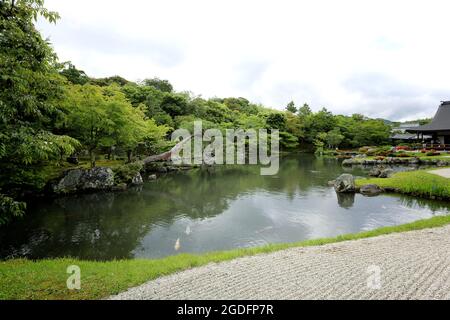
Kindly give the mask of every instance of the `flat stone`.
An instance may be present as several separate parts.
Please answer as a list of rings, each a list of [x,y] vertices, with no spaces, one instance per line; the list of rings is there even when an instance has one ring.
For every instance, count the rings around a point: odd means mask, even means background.
[[[364,195],[373,196],[377,195],[383,192],[383,190],[378,186],[374,184],[370,184],[362,186],[361,185],[359,192]]]

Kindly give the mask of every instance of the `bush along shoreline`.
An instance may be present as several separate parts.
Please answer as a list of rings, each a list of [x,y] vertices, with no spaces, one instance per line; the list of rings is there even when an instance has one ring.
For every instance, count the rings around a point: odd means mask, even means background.
[[[410,165],[414,166],[425,165],[443,167],[450,166],[450,158],[446,159],[439,158],[433,159],[428,158],[412,157],[408,158],[402,157],[390,157],[382,158],[384,157],[366,158],[355,157],[350,159],[346,159],[342,161],[342,166],[365,165],[369,166],[372,165]]]
[[[145,164],[140,161],[134,162],[113,167],[75,168],[69,169],[65,171],[59,176],[48,183],[45,189],[44,196],[52,196],[86,193],[92,193],[106,191],[110,192],[119,191],[124,191],[131,187],[143,185],[145,180],[154,180],[163,175],[169,173],[185,171],[194,169],[199,167],[194,165],[176,165],[169,161],[162,161]]]

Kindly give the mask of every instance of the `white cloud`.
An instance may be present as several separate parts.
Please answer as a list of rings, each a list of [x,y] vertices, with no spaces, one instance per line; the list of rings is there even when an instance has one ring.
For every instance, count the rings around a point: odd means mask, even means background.
[[[62,61],[69,60],[92,76],[105,76],[118,74],[133,80],[156,76],[170,80],[177,90],[188,90],[204,96],[242,96],[278,109],[282,108],[292,99],[298,103],[309,102],[315,110],[324,106],[336,113],[348,113],[363,112],[367,115],[385,117],[397,120],[433,115],[440,100],[450,98],[450,91],[447,78],[450,73],[447,13],[450,8],[448,1],[323,1],[276,1],[248,0],[244,1],[172,0],[158,1],[136,0],[121,1],[115,0],[47,0],[46,6],[61,13],[62,18],[56,26],[40,23],[39,27],[51,40]]]

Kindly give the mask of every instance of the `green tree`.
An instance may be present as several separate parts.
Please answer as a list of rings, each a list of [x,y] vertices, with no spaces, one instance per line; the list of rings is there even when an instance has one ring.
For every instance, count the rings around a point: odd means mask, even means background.
[[[77,69],[72,63],[68,62],[62,64],[62,69],[59,73],[64,76],[67,80],[73,84],[78,84],[82,85],[87,83],[89,80],[89,78],[84,71],[80,70]]]
[[[295,136],[287,132],[283,131],[282,130],[279,134],[280,138],[280,145],[283,150],[291,150],[297,148],[299,144],[298,142],[298,138]]]
[[[322,155],[324,150],[325,142],[327,138],[327,133],[323,132],[321,132],[317,134],[318,135],[314,138],[313,143],[314,145],[316,150],[315,153],[318,154]]]
[[[289,102],[286,108],[287,111],[290,112],[294,114],[298,112],[298,110],[295,105],[294,101],[290,101],[292,102]]]
[[[88,151],[91,161],[91,166],[95,168],[96,162],[95,152],[100,146],[102,141],[104,142],[112,132],[114,122],[108,118],[107,110],[108,106],[102,91],[101,87],[90,85],[75,85],[69,87],[67,91],[67,98],[66,102],[69,113],[66,126],[72,136],[76,137]]]
[[[285,131],[286,127],[286,117],[284,113],[278,112],[277,113],[273,113],[269,114],[266,120],[267,125],[268,129],[277,129],[281,131]]]
[[[298,113],[300,118],[305,118],[311,115],[312,113],[312,111],[308,104],[305,103],[302,107],[299,108]]]
[[[39,165],[44,161],[58,158],[62,149],[71,154],[75,149],[77,142],[69,137],[62,138],[53,132],[54,124],[64,115],[60,105],[63,93],[62,86],[62,79],[56,68],[56,57],[48,43],[44,40],[36,29],[34,24],[38,17],[42,17],[53,24],[58,18],[58,14],[47,10],[44,6],[43,0],[2,0],[0,4],[0,186],[9,189],[21,179],[18,175],[23,173],[32,166]],[[5,222],[23,212],[24,205],[17,202],[7,195],[2,195],[0,199],[0,211],[1,221]]]
[[[91,78],[89,79],[89,83],[93,85],[104,87],[114,84],[118,85],[122,87],[127,85],[131,82],[122,77],[116,75],[116,76],[109,77],[105,78]]]
[[[133,154],[137,151],[138,147],[143,150],[149,149],[153,149],[153,145],[156,141],[163,140],[168,130],[166,126],[158,126],[154,120],[145,118],[144,111],[140,108],[135,108],[126,100],[125,95],[121,92],[119,88],[113,85],[104,89],[104,95],[106,95],[106,116],[110,123],[110,133],[101,140],[101,145],[111,147],[119,147],[126,150],[128,161],[131,162]]]
[[[326,141],[330,149],[331,148],[339,147],[339,146],[342,142],[344,138],[344,136],[340,133],[340,129],[338,128],[334,128],[334,129],[328,132],[326,136]]]
[[[143,82],[144,85],[150,87],[152,87],[160,91],[164,92],[169,93],[173,92],[173,87],[168,80],[162,80],[158,78],[154,78],[150,79],[145,79]]]
[[[290,133],[299,139],[299,140],[304,138],[305,134],[303,126],[300,118],[292,113],[288,112],[286,115],[286,131]]]

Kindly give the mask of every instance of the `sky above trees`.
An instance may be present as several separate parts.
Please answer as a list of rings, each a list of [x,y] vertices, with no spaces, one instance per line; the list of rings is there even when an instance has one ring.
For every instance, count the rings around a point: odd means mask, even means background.
[[[41,21],[38,28],[50,39],[61,61],[69,60],[95,78],[117,74],[133,80],[157,77],[170,80],[177,91],[188,90],[205,97],[220,96],[243,96],[277,109],[283,109],[293,99],[298,105],[308,101],[314,111],[324,106],[334,113],[352,114],[357,113],[394,120],[402,120],[433,116],[440,100],[450,99],[449,75],[450,70],[447,14],[450,8],[448,1],[273,1],[254,0],[242,1],[173,0],[161,1],[133,0],[124,1],[112,0],[47,0],[45,6],[60,13],[61,19],[56,26]]]

